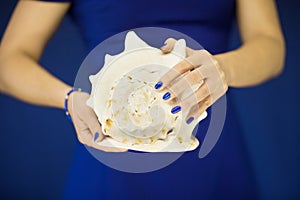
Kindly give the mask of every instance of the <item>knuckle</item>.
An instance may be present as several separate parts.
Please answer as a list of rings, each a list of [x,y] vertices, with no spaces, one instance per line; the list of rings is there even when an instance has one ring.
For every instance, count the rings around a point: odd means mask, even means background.
[[[175,74],[176,72],[177,76],[178,74],[182,74],[187,71],[188,62],[184,60],[185,61],[183,61],[177,65],[173,68]]]
[[[199,106],[196,107],[196,108],[192,113],[193,116],[195,116],[195,118],[199,118],[197,117],[201,115],[200,114],[204,111],[201,111],[204,109]]]
[[[206,84],[204,85],[198,89],[198,91],[196,93],[197,99],[200,100],[202,99],[209,94],[209,90]]]
[[[206,109],[202,107],[204,106],[200,104],[199,104],[196,106],[195,112],[194,110],[195,115],[199,115]]]
[[[219,71],[221,68],[219,62],[215,59],[212,58],[212,63],[215,67],[216,65],[216,67]]]
[[[202,77],[199,71],[198,70],[194,70],[187,76],[187,80],[188,79],[190,83],[194,84],[199,83],[200,80],[201,82]]]
[[[225,74],[223,70],[219,69],[218,71],[219,71],[220,76],[222,80],[225,80]]]
[[[206,84],[203,88],[203,94],[201,95],[206,96],[210,94],[210,92],[207,85]]]
[[[197,53],[202,55],[205,56],[211,56],[211,55],[207,50],[203,49],[196,52],[199,52]]]
[[[192,55],[186,59],[185,58],[186,64],[190,70],[193,70],[194,69],[201,64],[201,60],[199,59],[200,57],[196,54],[194,54]]]

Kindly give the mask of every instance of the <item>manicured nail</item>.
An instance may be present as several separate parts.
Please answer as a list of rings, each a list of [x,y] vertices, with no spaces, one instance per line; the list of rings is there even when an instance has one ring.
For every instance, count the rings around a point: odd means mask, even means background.
[[[179,112],[180,110],[181,112],[181,107],[179,106],[175,106],[177,107],[172,108],[171,113],[174,114]]]
[[[186,122],[188,124],[192,123],[192,122],[194,119],[194,117],[190,117]]]
[[[170,92],[168,92],[163,95],[163,100],[168,100],[171,96]]]
[[[96,141],[99,137],[99,133],[97,132],[96,132],[94,137],[94,141]]]
[[[155,85],[155,89],[158,89],[162,87],[163,83],[160,81]]]

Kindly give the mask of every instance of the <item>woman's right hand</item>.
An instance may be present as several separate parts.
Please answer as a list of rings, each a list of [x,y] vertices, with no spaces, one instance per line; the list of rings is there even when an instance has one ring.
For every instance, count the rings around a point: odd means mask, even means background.
[[[89,94],[84,92],[79,92],[77,91],[70,94],[68,104],[69,111],[76,131],[78,140],[83,144],[94,148],[102,151],[111,152],[124,152],[128,149],[124,149],[109,147],[102,146],[97,143],[103,140],[105,137],[102,132],[101,125],[98,120],[96,115],[92,109],[86,105],[86,103],[89,97]]]

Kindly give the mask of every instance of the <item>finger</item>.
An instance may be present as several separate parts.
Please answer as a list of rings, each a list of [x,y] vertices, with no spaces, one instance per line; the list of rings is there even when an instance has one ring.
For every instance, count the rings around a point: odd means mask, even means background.
[[[195,119],[199,118],[201,114],[207,110],[207,108],[211,106],[211,99],[209,95],[208,97],[207,97],[191,108],[190,112],[189,113],[186,118],[186,122],[187,124],[191,124]]]
[[[177,40],[173,38],[168,38],[164,43],[164,44],[161,48],[162,53],[166,54],[171,52],[174,48],[175,44],[176,44]],[[191,56],[194,52],[195,50],[192,49],[188,47],[186,47],[186,57],[187,57]]]
[[[155,89],[161,90],[169,86],[171,82],[186,72],[195,68],[194,67],[189,61],[188,58],[180,62],[173,67],[166,73],[165,73],[155,86]]]
[[[100,132],[96,132],[94,135],[94,139],[93,137],[94,142],[97,142],[95,143],[102,141],[105,137],[102,132],[98,133]]]
[[[186,111],[190,109],[195,105],[196,105],[200,102],[206,98],[210,95],[209,91],[205,83],[204,81],[204,83],[200,85],[200,86],[194,93],[190,95],[186,98],[180,102],[181,103],[177,105],[172,108],[171,111],[172,114],[175,114],[181,111]]]
[[[195,53],[195,50],[192,49],[188,47],[186,47],[186,57],[188,57]]]
[[[91,142],[80,142],[83,144],[89,147],[91,147],[98,150],[106,152],[125,152],[129,150],[125,149],[113,147],[110,147],[102,146],[93,141],[89,141]]]
[[[175,43],[178,41],[173,38],[168,38],[164,43],[164,44],[161,48],[162,53],[166,54],[170,52],[174,49]]]
[[[102,133],[102,129],[100,124],[96,115],[92,109],[89,109],[88,113],[88,117],[86,121],[86,123],[90,131],[93,136],[93,140],[97,142],[99,142],[104,139],[104,135]]]
[[[192,94],[183,100],[181,104],[184,110],[186,110],[192,106],[196,105],[197,104],[203,100],[210,95],[210,92],[207,86],[204,81],[203,85],[202,83],[199,88]]]
[[[178,98],[180,99],[184,93],[190,94],[189,93],[193,92],[193,87],[200,84],[204,79],[197,69],[188,73],[177,81],[173,85],[166,89],[166,93],[163,95],[165,96],[164,100],[172,100],[177,97]]]
[[[93,135],[89,129],[83,129],[85,130],[81,130],[81,131],[78,135],[78,140],[83,144],[96,149],[107,152],[124,152],[128,150],[126,149],[124,149],[112,147],[108,147],[102,146],[97,143],[101,141],[98,141],[98,142],[94,140]]]
[[[202,65],[212,65],[216,64],[217,61],[216,61],[210,53],[206,50],[202,49],[203,50],[199,50],[195,52],[195,59],[197,60],[193,61],[190,62],[197,62]]]
[[[88,129],[90,128],[85,127],[80,129],[78,129],[80,130],[76,129],[77,135],[77,137],[79,141],[80,142],[84,144],[88,144],[92,142],[94,137],[90,130]]]
[[[76,118],[75,129],[76,129],[77,137],[80,143],[87,144],[91,145],[94,141],[96,143],[101,141],[102,139],[103,141],[104,135],[103,136],[102,132],[96,132],[94,135],[92,132],[88,126],[88,125],[78,118]]]
[[[82,133],[78,135],[83,135],[87,137],[84,137],[84,141],[82,143],[86,145],[102,151],[109,152],[124,152],[128,150],[126,149],[124,149],[112,147],[107,147],[99,145],[98,143],[102,141],[106,137],[101,133],[103,132],[97,132],[94,134],[93,135],[91,130],[86,130],[85,133]],[[96,138],[96,136],[99,137],[99,138]],[[100,137],[102,139],[99,139]]]
[[[99,142],[103,140],[105,136],[103,134],[99,122],[92,122],[96,125],[91,125],[90,121],[89,123],[90,125],[78,118],[75,118],[74,122],[76,131],[77,133],[78,139],[82,141],[82,142],[91,141]],[[98,126],[99,123],[100,129]],[[94,128],[90,128],[93,127],[94,126]]]
[[[209,55],[210,55],[207,51],[203,50],[200,50],[183,60],[170,69],[167,73],[165,73],[155,86],[155,89],[161,90],[170,85],[177,78],[187,72],[203,66],[210,66],[213,62]],[[201,75],[204,77],[206,76]]]

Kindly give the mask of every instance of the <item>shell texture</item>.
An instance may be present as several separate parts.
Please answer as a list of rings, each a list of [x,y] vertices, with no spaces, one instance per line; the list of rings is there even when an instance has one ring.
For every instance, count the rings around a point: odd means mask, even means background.
[[[206,111],[197,119],[188,126],[185,122],[185,114],[171,114],[171,105],[162,100],[163,93],[155,90],[154,86],[164,73],[165,73],[173,66],[185,58],[185,40],[181,39],[176,42],[174,49],[171,53],[163,55],[159,49],[150,46],[137,36],[133,31],[129,31],[126,36],[125,41],[125,50],[119,54],[113,56],[107,54],[105,57],[105,62],[101,70],[97,74],[89,76],[92,87],[92,91],[87,103],[95,112],[102,127],[102,132],[106,137],[99,145],[124,148],[138,151],[149,152],[181,152],[194,150],[199,145],[199,141],[192,134],[195,126],[203,119],[207,116]]]

